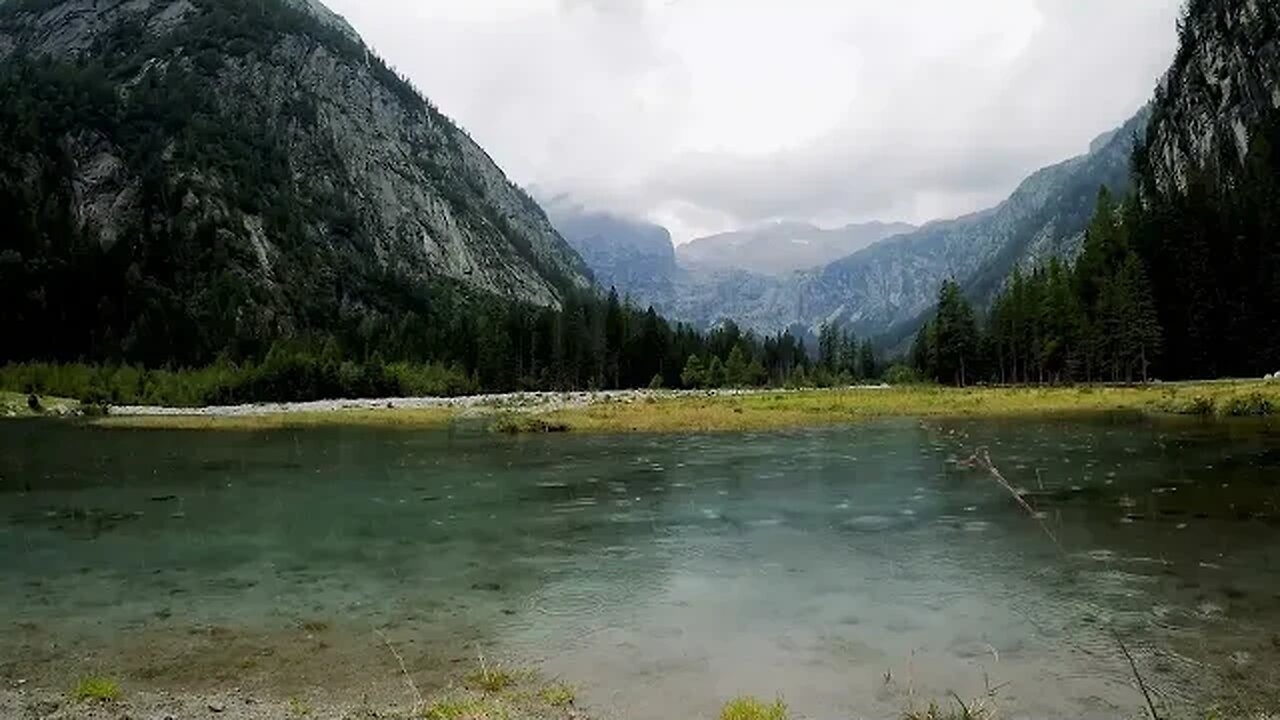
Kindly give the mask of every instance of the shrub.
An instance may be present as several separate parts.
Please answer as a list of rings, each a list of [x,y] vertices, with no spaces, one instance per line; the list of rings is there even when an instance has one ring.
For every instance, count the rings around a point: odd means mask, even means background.
[[[112,679],[101,677],[88,677],[80,680],[72,692],[73,698],[79,701],[111,702],[119,699],[122,693],[118,683]]]
[[[720,713],[720,720],[786,720],[788,716],[787,706],[780,698],[772,703],[766,703],[754,697],[748,696],[743,696],[734,699],[725,704]]]
[[[1267,416],[1275,412],[1275,407],[1267,397],[1258,392],[1253,392],[1246,395],[1240,395],[1232,397],[1226,400],[1221,409],[1222,414],[1235,417],[1256,416]]]

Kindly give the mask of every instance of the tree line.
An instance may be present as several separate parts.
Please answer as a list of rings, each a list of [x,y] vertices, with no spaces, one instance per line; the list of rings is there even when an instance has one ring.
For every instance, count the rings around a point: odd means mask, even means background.
[[[121,354],[94,363],[56,358],[12,363],[0,368],[0,388],[72,397],[98,404],[166,404],[189,405],[415,395],[453,395],[486,392],[644,388],[699,388],[830,385],[873,376],[878,370],[872,346],[831,325],[823,326],[820,356],[812,360],[803,340],[786,331],[762,337],[727,320],[704,333],[685,323],[671,323],[651,308],[640,309],[611,290],[606,296],[586,289],[567,293],[558,309],[522,304],[446,286],[437,287],[420,312],[406,311],[393,321],[382,315],[358,315],[332,332],[278,338],[261,354],[245,353],[236,345],[227,346],[207,365],[187,366],[174,359],[154,365]]]
[[[975,382],[1047,383],[1259,376],[1280,369],[1280,119],[1275,114],[1254,133],[1243,165],[1191,169],[1184,185],[1160,184],[1145,147],[1140,144],[1133,163],[1134,188],[1120,204],[1102,187],[1079,257],[1070,265],[1055,258],[1026,275],[1017,269],[994,300],[982,324],[957,283],[949,280],[940,288],[935,316],[920,329],[911,348],[909,362],[925,378],[961,386]]]

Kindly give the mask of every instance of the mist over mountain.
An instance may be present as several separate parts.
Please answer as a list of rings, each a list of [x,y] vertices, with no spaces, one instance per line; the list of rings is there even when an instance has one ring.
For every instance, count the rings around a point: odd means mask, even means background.
[[[889,237],[914,230],[915,226],[905,223],[889,223],[875,222],[850,224],[839,228],[825,229],[809,223],[780,221],[746,229],[694,239],[677,247],[677,255],[683,265],[711,270],[737,270],[768,275],[783,275],[791,272],[819,267]]]

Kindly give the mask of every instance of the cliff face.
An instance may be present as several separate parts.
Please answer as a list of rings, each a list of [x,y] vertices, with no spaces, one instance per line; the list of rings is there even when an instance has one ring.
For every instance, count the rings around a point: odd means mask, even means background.
[[[1190,175],[1201,170],[1229,172],[1242,163],[1250,147],[1251,135],[1280,104],[1280,4],[1266,0],[1195,0],[1189,4],[1180,26],[1180,47],[1174,62],[1158,88],[1150,127],[1147,157],[1159,190],[1185,189]]]
[[[663,227],[609,213],[587,211],[577,206],[552,202],[548,206],[548,212],[556,228],[590,267],[599,285],[604,288],[612,287],[641,307],[653,306],[665,309],[673,295],[679,272],[670,233]]]
[[[514,300],[554,306],[567,288],[589,286],[586,268],[533,201],[507,179],[481,148],[366,48],[347,24],[314,0],[10,0],[0,5],[0,81],[6,90],[0,171],[0,214],[19,233],[6,235],[3,248],[46,268],[24,276],[33,296],[47,297],[91,266],[122,277],[100,283],[93,305],[108,304],[117,336],[155,334],[151,315],[208,323],[218,338],[265,337],[323,327],[338,315],[391,317],[408,310],[401,298],[426,295],[441,282]],[[33,318],[50,309],[35,302],[22,317]]]

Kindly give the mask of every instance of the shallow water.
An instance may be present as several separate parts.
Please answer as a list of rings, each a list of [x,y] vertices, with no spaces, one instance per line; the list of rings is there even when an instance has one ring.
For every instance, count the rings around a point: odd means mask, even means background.
[[[484,658],[539,668],[576,685],[595,716],[632,718],[711,717],[722,700],[742,692],[782,697],[808,717],[893,717],[909,704],[992,693],[1004,717],[1114,717],[1141,713],[1142,702],[1114,635],[1122,637],[1167,713],[1207,702],[1275,703],[1280,692],[1280,435],[1263,425],[1098,420],[883,422],[841,428],[761,434],[495,437],[482,432],[338,428],[250,433],[100,430],[62,424],[0,423],[0,678],[51,684],[96,671],[166,688],[251,687],[270,692],[403,693],[393,646],[425,686]],[[988,474],[960,463],[979,446],[1042,515],[1032,518]]]

